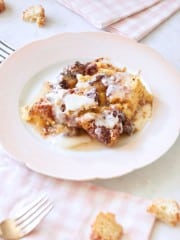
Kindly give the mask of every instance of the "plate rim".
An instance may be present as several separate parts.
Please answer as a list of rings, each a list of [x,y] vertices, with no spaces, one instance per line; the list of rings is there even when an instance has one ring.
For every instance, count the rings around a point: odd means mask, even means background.
[[[69,33],[64,33],[56,34],[52,36],[42,39],[37,40],[25,45],[16,51],[7,59],[0,65],[0,72],[4,65],[6,64],[13,59],[16,58],[16,57],[18,53],[23,51],[30,47],[32,47],[35,45],[41,44],[43,42],[50,41],[54,39],[56,39],[65,35],[79,35],[83,34],[102,35],[114,36],[117,37],[117,34],[110,33],[104,32],[77,32],[79,33],[73,32],[67,32]],[[62,178],[72,180],[90,180],[99,178],[100,179],[107,179],[117,177],[119,176],[118,174],[106,176],[101,175],[101,176],[94,176],[83,178],[85,177],[75,177],[77,178],[71,177],[59,176],[59,177],[39,171],[31,166],[25,161],[22,162],[29,168],[37,172],[53,177],[58,178]],[[124,39],[124,40],[140,46],[148,50],[149,52],[149,50],[159,57],[163,62],[164,60],[166,64],[168,64],[171,69],[172,70],[176,72],[176,69],[162,56],[153,49],[145,44],[136,42],[136,41],[123,36],[118,36],[118,38]],[[142,168],[150,164],[158,159],[159,157],[164,155],[172,146],[176,141],[179,135],[179,131],[177,131],[177,133],[172,141],[172,142],[168,148],[164,150],[164,152],[159,154],[156,158],[143,165],[135,167],[134,168],[127,171],[123,174],[119,174],[122,176],[131,172],[137,169]],[[9,152],[9,149],[6,149],[6,146],[3,145],[3,143],[2,143],[3,147]],[[21,162],[20,160],[16,159],[17,160]]]

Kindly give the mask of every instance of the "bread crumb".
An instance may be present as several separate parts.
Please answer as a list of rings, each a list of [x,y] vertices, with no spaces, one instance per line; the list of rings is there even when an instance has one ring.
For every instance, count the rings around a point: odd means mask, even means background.
[[[148,207],[147,211],[152,214],[154,214],[156,218],[166,223],[174,226],[177,225],[180,220],[180,207],[178,203],[176,201],[172,200],[157,199],[152,202],[152,204]]]
[[[45,25],[45,21],[46,17],[45,16],[45,12],[44,8],[40,5],[35,5],[37,6],[32,6],[27,9],[23,12],[23,20],[29,22],[36,22],[38,25],[40,27]]]
[[[4,11],[5,11],[6,8],[4,0],[0,0],[0,13]]]
[[[111,213],[104,213],[100,212],[97,216],[93,225],[92,224],[92,229],[91,240],[120,240],[123,234],[123,229],[121,225],[116,222],[115,215]]]

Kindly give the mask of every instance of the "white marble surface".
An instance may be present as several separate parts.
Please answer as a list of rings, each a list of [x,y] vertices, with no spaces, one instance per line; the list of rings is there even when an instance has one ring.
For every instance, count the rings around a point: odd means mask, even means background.
[[[69,32],[90,31],[99,31],[80,17],[76,15],[69,10],[61,6],[54,0],[31,0],[27,1],[19,0],[6,0],[8,7],[7,11],[0,15],[0,39],[5,41],[16,49],[32,41],[53,35],[57,33],[71,31]],[[169,151],[157,161],[152,164],[127,175],[118,178],[106,180],[96,180],[95,183],[113,189],[120,191],[124,191],[148,198],[163,197],[177,199],[180,203],[180,190],[179,186],[180,182],[180,137]],[[176,69],[180,70],[180,13],[177,13],[141,41],[155,49],[165,57]],[[22,11],[27,7],[36,3],[40,3],[45,7],[48,19],[47,25],[43,28],[39,28],[34,24],[26,23],[22,21]],[[175,228],[166,226],[164,224],[156,223],[151,239],[152,240],[170,240],[180,240],[180,227]]]

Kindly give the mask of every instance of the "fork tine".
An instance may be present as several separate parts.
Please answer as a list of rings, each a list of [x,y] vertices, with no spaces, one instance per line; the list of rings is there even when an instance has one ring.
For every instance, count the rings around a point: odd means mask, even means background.
[[[25,220],[25,222],[21,223],[19,226],[19,227],[24,234],[27,234],[33,230],[42,220],[52,209],[53,208],[53,204],[50,202],[48,202],[45,206],[40,208],[40,210],[33,215],[32,214],[31,218]]]
[[[10,55],[10,53],[6,50],[0,47],[0,51],[1,51],[6,55]]]
[[[14,219],[16,222],[18,224],[23,221],[27,218],[32,214],[33,214],[33,212],[37,210],[39,207],[40,206],[45,202],[48,200],[47,196],[44,195],[36,199],[30,204],[29,204],[21,210],[21,213],[17,214],[19,215],[14,218]]]
[[[6,57],[4,55],[0,54],[0,57],[4,59],[6,59]]]
[[[29,211],[28,214],[24,215],[27,217],[24,217],[17,221],[15,221],[17,226],[21,226],[21,228],[25,226],[24,225],[28,224],[29,223],[40,214],[50,205],[52,205],[52,203],[48,200],[44,201],[43,200],[42,204],[35,206],[37,207],[32,210],[34,211]]]
[[[15,51],[15,49],[11,47],[4,42],[0,40],[0,44],[1,44],[12,51]]]
[[[4,59],[5,59],[15,51],[15,49],[9,46],[4,42],[0,40],[0,63],[2,63]]]

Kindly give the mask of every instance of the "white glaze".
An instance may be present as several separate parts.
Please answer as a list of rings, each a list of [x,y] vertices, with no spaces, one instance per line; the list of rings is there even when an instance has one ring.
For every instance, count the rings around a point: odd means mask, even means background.
[[[63,100],[66,107],[66,111],[75,111],[81,109],[85,109],[91,106],[95,106],[97,103],[93,100],[95,99],[89,98],[90,97],[75,94],[72,94],[65,96]]]

